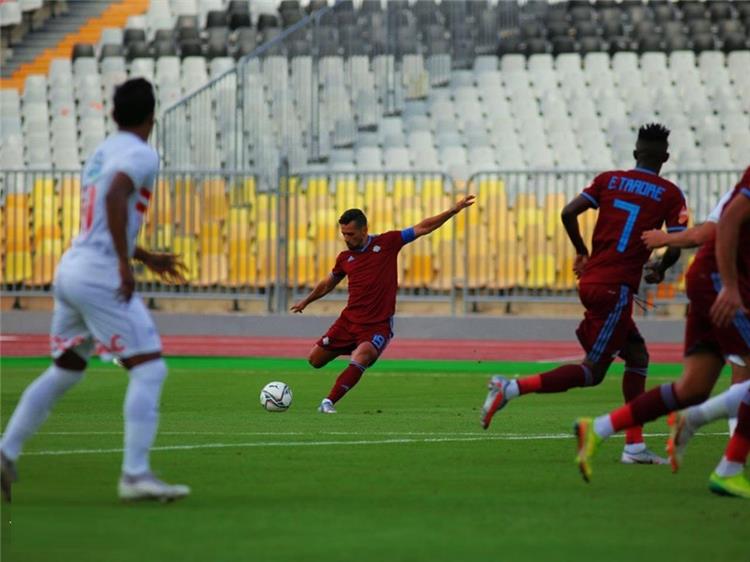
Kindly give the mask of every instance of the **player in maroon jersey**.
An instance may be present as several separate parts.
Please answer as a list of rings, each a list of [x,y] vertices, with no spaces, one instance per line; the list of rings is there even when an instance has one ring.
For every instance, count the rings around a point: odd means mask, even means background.
[[[716,239],[703,243],[686,277],[689,303],[685,336],[684,373],[675,383],[666,383],[641,395],[626,405],[596,419],[578,418],[575,428],[578,441],[578,464],[584,478],[588,481],[591,475],[591,458],[602,441],[616,432],[653,420],[670,412],[704,401],[709,395],[724,365],[724,358],[731,354],[739,355],[747,366],[750,360],[750,216],[750,166],[736,187],[718,222]],[[750,451],[750,396],[746,396],[739,406],[738,425],[722,460],[709,481],[710,489],[717,493],[750,498],[750,483],[741,473]],[[677,434],[678,441],[670,443],[671,447],[682,448]]]
[[[580,364],[561,366],[548,372],[512,380],[499,376],[493,376],[489,383],[489,392],[482,409],[481,425],[486,429],[495,413],[505,406],[509,400],[530,393],[560,393],[576,387],[593,386],[601,382],[615,357],[620,356],[625,362],[623,392],[626,402],[644,391],[649,358],[645,344],[632,318],[633,295],[638,292],[643,269],[651,253],[641,241],[641,232],[666,225],[669,232],[685,229],[688,218],[684,196],[678,187],[658,175],[663,164],[668,158],[668,130],[659,124],[641,126],[634,153],[637,168],[626,171],[610,171],[598,175],[589,186],[562,210],[562,221],[577,253],[574,269],[579,279],[578,294],[586,311],[576,333],[587,355]],[[641,427],[628,433],[626,446],[621,459],[625,463],[663,463],[667,461],[650,452],[645,446]],[[593,246],[591,256],[580,234],[577,216],[591,208],[600,209],[593,236]],[[667,268],[679,259],[680,249],[668,249],[659,263],[651,265],[646,281],[656,283],[661,281]]]
[[[392,338],[392,325],[397,293],[397,257],[404,245],[432,232],[461,211],[474,204],[475,196],[469,195],[456,203],[452,208],[401,231],[392,231],[377,235],[369,235],[366,215],[359,209],[348,209],[339,219],[341,232],[348,249],[339,254],[331,274],[319,283],[307,297],[290,308],[293,312],[300,313],[311,303],[332,291],[343,278],[347,275],[349,296],[347,305],[340,316],[313,348],[308,359],[313,368],[321,368],[340,355],[351,355],[350,363],[337,379],[328,395],[321,403],[319,411],[323,413],[336,413],[334,405],[358,382],[365,370],[374,363]]]

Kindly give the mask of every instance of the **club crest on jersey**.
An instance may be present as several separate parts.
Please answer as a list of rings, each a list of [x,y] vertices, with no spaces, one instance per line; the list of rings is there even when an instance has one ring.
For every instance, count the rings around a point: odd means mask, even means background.
[[[381,248],[379,245],[375,245],[373,248],[373,252],[378,253],[380,252]]]
[[[349,256],[347,260],[347,262],[351,262],[355,261],[355,257],[353,256]]]

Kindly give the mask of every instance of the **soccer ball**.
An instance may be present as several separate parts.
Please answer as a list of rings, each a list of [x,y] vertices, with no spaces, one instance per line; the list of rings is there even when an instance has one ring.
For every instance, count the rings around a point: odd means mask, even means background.
[[[277,412],[282,412],[287,410],[290,406],[292,402],[292,392],[289,386],[282,382],[271,382],[264,386],[260,393],[260,403],[266,411]]]

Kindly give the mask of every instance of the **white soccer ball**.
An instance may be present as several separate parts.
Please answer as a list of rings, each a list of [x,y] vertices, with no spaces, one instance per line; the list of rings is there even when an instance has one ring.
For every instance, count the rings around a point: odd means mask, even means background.
[[[279,412],[286,411],[290,406],[292,402],[292,392],[289,386],[282,382],[271,382],[264,386],[260,393],[260,402],[264,409],[273,412]]]

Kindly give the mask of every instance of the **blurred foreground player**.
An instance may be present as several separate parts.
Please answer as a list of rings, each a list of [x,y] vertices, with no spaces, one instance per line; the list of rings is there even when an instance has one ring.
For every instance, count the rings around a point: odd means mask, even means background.
[[[562,221],[577,253],[574,269],[579,280],[578,293],[586,311],[576,333],[587,355],[581,364],[561,366],[548,372],[513,380],[500,376],[493,377],[489,383],[489,393],[483,405],[481,423],[486,430],[494,414],[505,406],[509,400],[531,393],[560,393],[576,387],[594,386],[601,382],[615,357],[620,356],[625,362],[622,390],[626,401],[631,400],[644,391],[649,361],[646,345],[632,318],[633,297],[638,291],[644,266],[651,253],[641,241],[641,232],[666,225],[669,232],[685,230],[688,218],[684,196],[678,187],[658,175],[662,166],[668,159],[668,129],[656,123],[640,127],[634,153],[637,168],[627,171],[611,171],[600,174],[581,194],[570,202],[562,211]],[[634,427],[628,433],[621,461],[627,464],[666,464],[666,460],[652,453],[646,448],[641,427]],[[577,216],[592,208],[600,210],[593,235],[593,248],[590,256],[580,233]],[[680,249],[669,249],[658,264],[650,265],[646,281],[653,283],[661,282],[667,269],[679,259]]]
[[[716,227],[724,207],[733,194],[733,189],[723,195],[717,204],[707,217],[705,222],[682,231],[669,233],[656,229],[643,233],[641,238],[648,248],[652,250],[666,246],[681,248],[692,248],[697,247],[710,240],[714,240],[716,233]],[[700,419],[704,423],[728,416],[729,434],[733,434],[737,424],[737,407],[731,409],[731,413],[726,413],[726,407],[727,399],[722,396],[710,399],[703,403],[692,407],[690,415],[696,422]],[[732,386],[747,382],[750,375],[750,370],[745,369],[746,365],[738,355],[730,355],[726,358],[732,370],[731,378]],[[727,391],[728,397],[735,397],[738,392],[741,400],[744,391],[731,389]],[[730,403],[734,403],[734,398],[729,398]]]
[[[393,336],[392,329],[398,285],[397,274],[398,253],[407,244],[437,229],[464,209],[474,204],[474,196],[470,195],[457,202],[452,208],[401,231],[392,231],[377,235],[368,234],[367,218],[360,209],[348,209],[339,219],[340,229],[348,249],[339,254],[331,274],[319,283],[307,297],[291,307],[292,312],[300,313],[311,303],[331,292],[344,277],[348,277],[349,300],[346,307],[336,321],[316,344],[309,355],[309,363],[315,368],[321,368],[338,356],[350,354],[351,359],[347,368],[340,374],[327,397],[323,399],[318,409],[322,413],[331,414],[336,413],[334,405],[358,382],[366,369],[374,364]]]
[[[579,417],[575,426],[578,443],[577,463],[586,482],[591,478],[591,460],[601,442],[616,432],[650,421],[669,413],[704,401],[709,395],[724,365],[724,356],[738,354],[746,365],[750,359],[750,223],[750,167],[737,185],[718,222],[716,240],[703,244],[686,276],[689,304],[685,337],[684,371],[680,379],[650,390],[624,406],[595,419]],[[750,498],[750,482],[742,474],[750,448],[750,399],[745,394],[739,407],[738,424],[725,455],[710,479],[709,488],[717,493]],[[683,443],[679,439],[669,445],[679,448],[672,453],[679,460]]]
[[[153,322],[140,296],[134,294],[135,284],[130,262],[133,258],[168,280],[181,278],[182,265],[174,255],[151,253],[135,246],[136,238],[148,205],[159,164],[158,154],[146,143],[154,124],[155,100],[152,85],[142,78],[124,82],[115,90],[113,116],[119,130],[104,141],[87,161],[82,173],[83,191],[81,232],[59,262],[54,281],[54,309],[51,328],[52,365],[25,390],[5,430],[0,448],[3,496],[10,502],[12,482],[17,478],[15,464],[26,440],[36,432],[58,400],[82,378],[96,340],[129,371],[129,382],[124,404],[124,458],[117,492],[122,500],[156,499],[166,501],[185,497],[190,491],[187,486],[166,484],[151,473],[149,453],[157,432],[160,396],[167,369],[161,354],[161,342]]]

